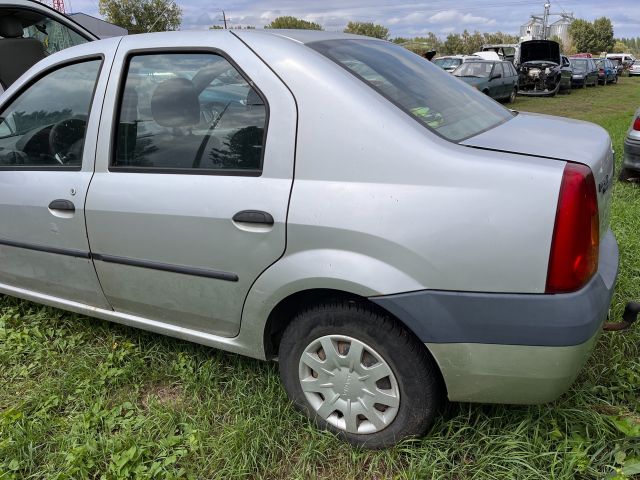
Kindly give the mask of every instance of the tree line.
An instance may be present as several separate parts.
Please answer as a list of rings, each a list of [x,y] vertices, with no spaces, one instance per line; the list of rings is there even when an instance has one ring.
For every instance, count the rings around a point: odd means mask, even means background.
[[[455,54],[470,54],[479,51],[484,44],[516,43],[520,40],[518,36],[500,32],[489,33],[471,32],[465,29],[462,33],[450,33],[444,39],[432,32],[413,38],[398,37],[391,39],[389,29],[382,25],[371,22],[358,22],[350,21],[343,31],[392,41],[418,53],[434,50],[440,55]],[[166,31],[179,29],[182,19],[182,11],[174,0],[99,0],[100,13],[109,21],[126,29],[131,33],[142,33],[152,31]],[[604,16],[591,22],[581,19],[574,20],[569,28],[570,40],[563,45],[561,38],[551,38],[562,44],[561,49],[567,54],[582,52],[600,53],[618,51],[622,50],[640,54],[640,37],[615,39],[612,21]],[[319,23],[290,16],[281,16],[273,20],[263,28],[270,29],[297,29],[324,30]],[[213,25],[210,29],[222,29],[222,25]],[[253,26],[234,26],[233,28],[256,28]]]

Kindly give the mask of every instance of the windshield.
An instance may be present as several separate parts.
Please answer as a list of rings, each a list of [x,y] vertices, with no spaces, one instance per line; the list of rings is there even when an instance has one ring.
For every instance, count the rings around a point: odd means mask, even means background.
[[[453,77],[440,68],[416,54],[404,48],[391,43],[374,40],[332,40],[308,43],[307,45],[340,65],[366,83],[415,119],[449,141],[460,141],[492,128],[512,118],[514,114],[485,95]]]
[[[585,60],[571,60],[571,65],[573,68],[575,73],[576,72],[585,72],[587,68],[587,61]]]
[[[493,65],[492,63],[484,62],[466,62],[456,70],[453,74],[458,77],[467,77],[488,78],[491,73]]]
[[[458,58],[440,58],[435,60],[434,59],[434,63],[444,69],[452,68],[456,68],[462,63],[462,59]]]

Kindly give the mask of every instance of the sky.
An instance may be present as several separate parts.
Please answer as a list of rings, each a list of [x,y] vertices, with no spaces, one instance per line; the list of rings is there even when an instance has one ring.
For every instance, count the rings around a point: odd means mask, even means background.
[[[397,2],[393,0],[235,0],[226,3],[222,0],[175,0],[183,10],[182,30],[206,29],[212,25],[222,25],[222,8],[230,20],[229,24],[234,26],[247,25],[262,27],[278,16],[290,15],[321,24],[325,30],[335,31],[342,30],[349,21],[363,21],[379,23],[389,28],[391,36],[415,37],[431,31],[442,37],[452,32],[461,32],[465,29],[486,32],[500,31],[517,35],[520,26],[529,20],[531,14],[542,15],[544,0],[442,0]],[[640,0],[551,0],[551,13],[573,12],[576,18],[591,20],[606,15],[612,20],[616,37],[640,37]],[[64,0],[68,11],[85,13],[98,17],[98,0]],[[550,17],[552,22],[560,17]]]

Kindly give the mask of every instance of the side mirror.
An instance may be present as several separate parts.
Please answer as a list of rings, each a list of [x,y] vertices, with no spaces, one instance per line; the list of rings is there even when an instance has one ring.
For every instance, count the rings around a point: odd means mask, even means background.
[[[490,81],[494,81],[493,80],[502,78],[502,74],[498,73],[499,74],[495,74],[491,76]]]

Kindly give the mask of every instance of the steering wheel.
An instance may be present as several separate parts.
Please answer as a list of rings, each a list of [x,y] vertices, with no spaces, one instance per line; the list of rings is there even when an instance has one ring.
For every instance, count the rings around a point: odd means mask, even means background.
[[[54,124],[51,128],[49,134],[49,141],[50,151],[56,161],[62,165],[66,165],[73,161],[82,160],[79,158],[82,148],[82,144],[85,134],[87,121],[86,116],[78,116],[62,120]]]

